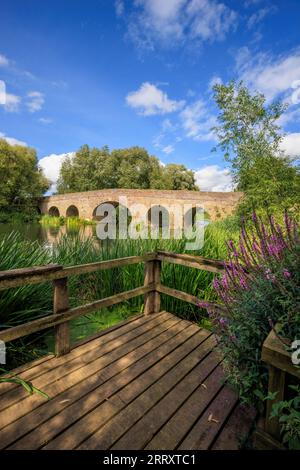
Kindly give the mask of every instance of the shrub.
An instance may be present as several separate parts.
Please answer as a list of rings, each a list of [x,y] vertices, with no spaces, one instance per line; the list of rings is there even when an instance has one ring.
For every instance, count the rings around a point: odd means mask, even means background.
[[[253,213],[253,221],[247,228],[243,226],[238,244],[232,241],[228,243],[228,261],[225,265],[225,270],[221,279],[215,278],[213,285],[217,293],[220,303],[216,305],[200,301],[200,306],[207,309],[219,341],[219,346],[224,356],[225,371],[229,382],[237,388],[243,401],[252,403],[259,404],[261,397],[266,395],[268,374],[267,367],[260,360],[262,345],[270,330],[278,322],[281,326],[280,337],[292,340],[300,337],[300,247],[299,228],[296,222],[286,214],[284,225],[278,225],[271,216],[266,224]]]

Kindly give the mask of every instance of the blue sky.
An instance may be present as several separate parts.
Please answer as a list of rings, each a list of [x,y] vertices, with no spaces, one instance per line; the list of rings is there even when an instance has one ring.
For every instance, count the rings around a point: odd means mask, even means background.
[[[216,190],[228,190],[232,187],[230,174],[220,154],[210,152],[215,143],[210,127],[215,123],[216,111],[212,98],[211,85],[216,82],[226,82],[232,78],[241,78],[252,88],[264,92],[269,101],[281,97],[291,105],[281,121],[286,135],[282,147],[292,156],[300,152],[300,0],[272,1],[268,0],[59,0],[44,1],[36,0],[2,0],[0,10],[1,18],[0,41],[0,78],[2,85],[0,89],[0,135],[12,143],[23,142],[36,148],[42,167],[54,183],[64,154],[75,151],[84,143],[94,146],[108,145],[110,149],[138,145],[142,146],[165,163],[173,162],[182,163],[195,170],[201,189]],[[6,91],[4,103],[3,82]]]

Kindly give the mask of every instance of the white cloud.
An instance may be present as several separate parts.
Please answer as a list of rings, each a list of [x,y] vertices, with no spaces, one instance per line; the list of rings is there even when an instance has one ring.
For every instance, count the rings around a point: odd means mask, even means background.
[[[28,100],[26,104],[27,108],[28,108],[29,112],[33,113],[39,111],[42,107],[45,101],[43,93],[42,93],[38,91],[32,91],[27,94],[27,96]]]
[[[42,117],[40,119],[39,117],[39,122],[41,122],[43,124],[50,124],[54,121],[50,118],[46,118]]]
[[[116,0],[115,3],[115,8],[117,16],[122,16],[124,12],[125,8],[124,4],[122,0]]]
[[[293,94],[293,84],[300,79],[300,48],[297,49],[284,56],[278,58],[274,58],[267,54],[261,53],[253,55],[247,47],[243,47],[238,52],[236,56],[236,68],[240,78],[253,88],[261,92],[270,100],[281,94]]]
[[[173,145],[169,145],[165,146],[162,150],[164,153],[168,155],[174,152],[175,149]]]
[[[0,90],[0,106],[3,106],[6,111],[9,112],[18,112],[19,110],[19,106],[21,102],[21,98],[19,96],[11,94],[7,92],[6,93],[5,87],[1,87]]]
[[[277,8],[273,5],[271,6],[267,6],[263,8],[259,9],[249,17],[247,24],[248,28],[250,29],[254,27],[259,23],[264,20],[264,18],[268,15],[276,12]]]
[[[134,5],[136,7],[133,14],[129,17],[128,26],[128,35],[137,47],[153,50],[157,43],[166,47],[171,47],[175,45],[190,43],[195,44],[195,41],[211,41],[222,40],[231,29],[234,29],[237,21],[237,14],[223,3],[217,0],[135,0]]]
[[[173,112],[178,110],[184,105],[184,101],[180,101],[170,100],[165,92],[161,90],[154,85],[148,82],[144,82],[137,91],[131,92],[127,95],[126,100],[128,105],[133,108],[138,110],[140,114],[146,116],[158,114],[164,114]]]
[[[12,137],[6,136],[4,133],[0,132],[0,138],[3,139],[11,145],[15,146],[16,145],[27,146],[29,145],[25,142]]]
[[[196,183],[202,191],[218,191],[225,192],[232,191],[234,186],[233,185],[232,175],[228,169],[223,169],[216,165],[208,165],[201,168],[195,172],[195,177]]]
[[[0,67],[7,67],[11,64],[10,63],[9,59],[5,56],[1,54],[0,55]]]
[[[206,107],[205,103],[201,100],[198,100],[190,105],[186,106],[180,114],[181,121],[184,129],[186,133],[186,136],[198,141],[203,141],[214,140],[214,135],[211,129],[216,123],[216,117],[210,114]]]
[[[51,182],[51,187],[49,193],[56,192],[56,187],[57,181],[59,177],[60,169],[63,162],[67,157],[73,158],[76,152],[68,152],[70,153],[57,154],[53,154],[46,156],[39,160],[39,166],[42,168],[45,175]]]
[[[286,152],[286,154],[290,156],[291,157],[299,157],[300,155],[300,133],[292,133],[285,135],[281,144],[281,149]]]

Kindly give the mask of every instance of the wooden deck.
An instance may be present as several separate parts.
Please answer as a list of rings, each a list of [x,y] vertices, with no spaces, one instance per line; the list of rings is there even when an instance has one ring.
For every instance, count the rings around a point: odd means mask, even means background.
[[[93,338],[61,357],[48,356],[16,370],[19,375],[47,393],[51,398],[50,402],[36,394],[29,396],[23,388],[10,384],[0,384],[0,448],[5,449],[179,449],[237,449],[242,438],[247,435],[255,417],[252,411],[241,406],[235,393],[228,387],[223,385],[223,374],[221,360],[215,349],[215,337],[208,331],[166,312],[155,314],[136,317]]]

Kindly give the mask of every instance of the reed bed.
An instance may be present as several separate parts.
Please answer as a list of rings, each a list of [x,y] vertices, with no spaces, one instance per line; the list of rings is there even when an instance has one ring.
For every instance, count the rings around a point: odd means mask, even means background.
[[[19,233],[13,232],[0,240],[0,270],[4,270],[52,263],[56,263],[68,266],[142,254],[160,249],[180,253],[185,252],[185,240],[125,240],[107,241],[100,244],[92,237],[84,238],[80,233],[70,236],[65,234],[51,249],[36,242],[25,241]],[[143,284],[143,263],[121,268],[101,271],[87,275],[69,278],[70,305],[74,306],[132,289]],[[38,285],[26,286],[0,292],[0,328],[8,328],[37,318],[52,313],[52,286],[50,282]],[[164,263],[162,271],[162,282],[166,285],[186,292],[205,300],[213,300],[215,295],[212,288],[212,273],[188,268],[182,266]],[[118,306],[103,310],[91,315],[74,320],[71,324],[71,339],[75,341],[124,319],[131,315],[141,312],[143,308],[143,297],[138,297]],[[210,224],[205,231],[205,240],[203,248],[192,253],[215,259],[223,259],[226,255],[226,240],[237,237],[237,228],[228,221]],[[53,348],[52,335],[46,332],[9,344],[10,361],[14,364],[17,357],[23,362]],[[205,312],[184,302],[162,295],[162,308],[174,313],[183,318],[206,324]]]

